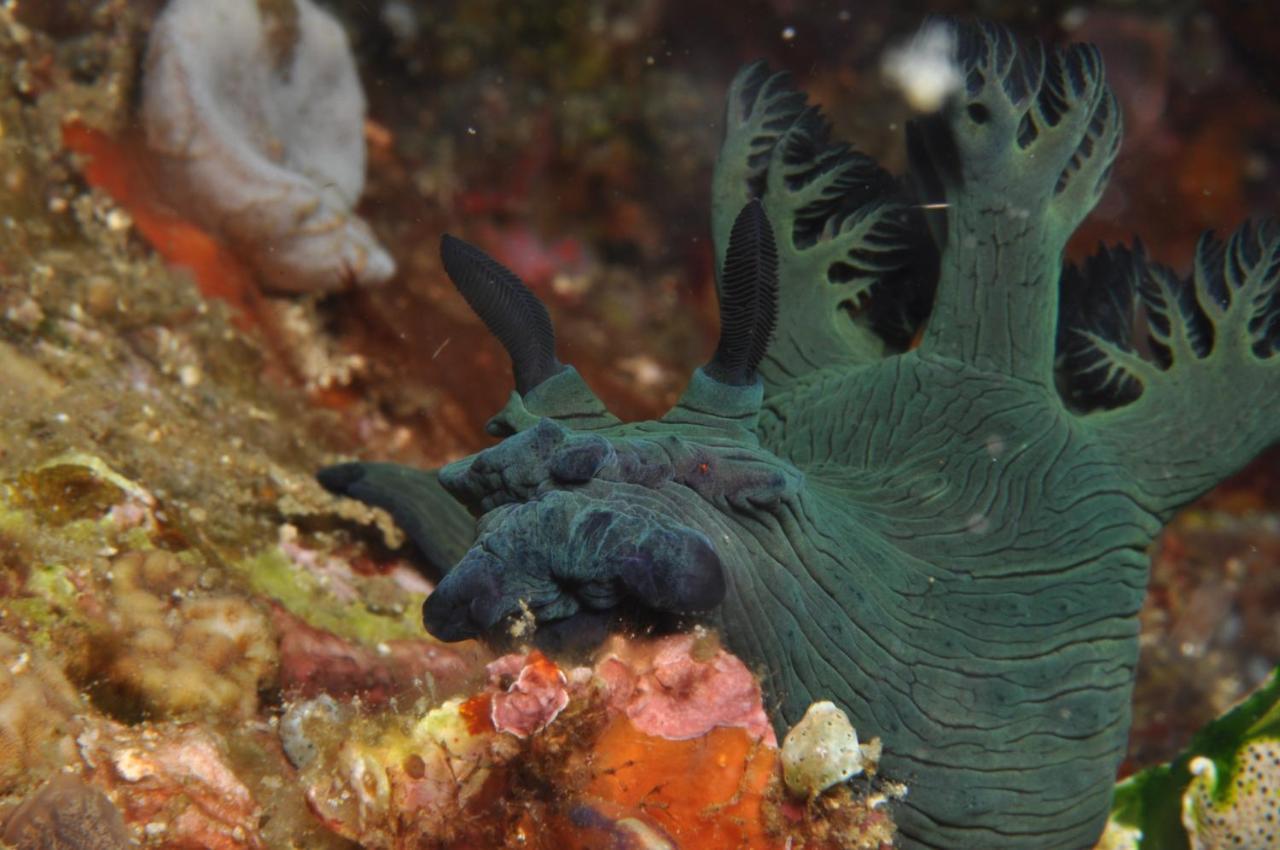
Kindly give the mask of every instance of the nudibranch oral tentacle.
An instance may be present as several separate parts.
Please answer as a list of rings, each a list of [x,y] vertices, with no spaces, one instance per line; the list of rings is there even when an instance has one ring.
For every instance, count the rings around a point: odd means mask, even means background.
[[[719,269],[722,339],[674,408],[659,420],[621,424],[568,366],[556,368],[548,321],[537,344],[514,341],[503,321],[486,318],[515,358],[535,352],[493,429],[504,442],[434,473],[350,463],[320,473],[329,489],[388,508],[431,560],[453,551],[460,562],[426,604],[426,625],[439,636],[505,639],[515,623],[535,626],[534,641],[602,633],[624,615],[697,616],[720,627],[728,647],[761,668],[780,725],[795,723],[814,700],[834,701],[864,736],[883,739],[882,774],[911,788],[894,809],[902,847],[1075,848],[1092,846],[1102,830],[1126,742],[1149,545],[1171,515],[1280,437],[1280,225],[1247,224],[1225,241],[1205,238],[1187,281],[1149,260],[1141,248],[1105,250],[1080,268],[1063,265],[1063,247],[1103,192],[1120,140],[1120,114],[1092,46],[1048,50],[987,24],[936,23],[953,39],[962,87],[908,133],[915,197],[864,155],[827,141],[828,127],[786,78],[757,63],[741,71],[730,89],[724,141],[713,179],[712,229]],[[503,308],[543,317],[523,285],[473,249],[457,246],[473,270],[449,269],[464,290],[478,269],[504,287]],[[919,207],[941,210],[926,222]]]

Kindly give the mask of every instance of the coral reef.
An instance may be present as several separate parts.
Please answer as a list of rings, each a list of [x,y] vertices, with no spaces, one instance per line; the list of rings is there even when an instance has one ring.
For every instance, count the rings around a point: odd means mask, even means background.
[[[13,528],[17,531],[34,517],[74,538],[111,540],[112,545],[97,549],[87,571],[53,563],[30,572],[22,586],[23,596],[4,612],[25,616],[20,626],[43,636],[47,647],[77,659],[72,668],[96,704],[119,716],[169,718],[215,715],[246,719],[258,714],[258,690],[276,679],[277,641],[266,614],[241,594],[228,591],[225,577],[199,557],[152,547],[167,540],[155,497],[93,456],[71,452],[17,476],[10,489]],[[111,558],[121,545],[127,550]]]
[[[504,678],[510,680],[510,684],[490,697],[490,722],[496,731],[526,738],[541,730],[554,721],[569,703],[568,678],[553,662],[538,653],[525,657],[514,655],[504,656],[486,667],[492,682],[500,685]]]
[[[422,691],[433,693],[447,692],[474,675],[475,654],[418,638],[380,641],[372,645],[338,635],[317,627],[276,605],[272,611],[272,622],[279,636],[280,686],[289,695],[308,697],[322,694],[359,695],[366,701],[380,703],[401,694]]]
[[[736,692],[739,661],[717,649],[701,660],[690,654],[693,645],[684,639],[631,643],[619,639],[589,667],[562,670],[540,653],[506,655],[489,665],[490,682],[482,692],[420,711],[419,719],[392,712],[360,712],[324,697],[290,705],[280,730],[291,758],[299,766],[309,802],[325,823],[337,833],[374,848],[552,847],[773,848],[880,848],[892,841],[893,825],[885,809],[886,794],[869,785],[855,792],[844,786],[800,809],[782,791],[777,747],[740,726],[741,708],[705,715],[706,727],[693,733],[687,719],[706,704],[706,691],[722,682]],[[672,690],[641,715],[651,731],[641,731],[626,715],[635,702],[635,682],[654,677],[654,658],[664,658],[657,668],[678,669],[698,685],[687,692]],[[758,687],[751,715],[764,718]],[[520,801],[517,809],[495,806],[501,801]]]
[[[272,288],[285,291],[334,290],[351,283],[383,283],[395,273],[395,262],[352,210],[363,189],[365,163],[364,98],[345,34],[339,24],[310,0],[235,0],[214,5],[194,0],[172,0],[155,22],[147,53],[141,110],[147,145],[154,156],[164,197],[190,219],[223,236]]]
[[[406,848],[433,843],[446,846],[466,830],[461,818],[478,800],[493,772],[518,753],[493,734],[474,734],[460,709],[464,701],[455,698],[435,707],[405,730],[399,717],[380,716],[355,718],[337,715],[338,724],[326,723],[324,715],[315,713],[302,726],[309,734],[307,739],[317,752],[300,774],[309,804],[327,827],[338,834],[372,848]]]
[[[690,634],[674,635],[646,643],[613,638],[601,648],[595,672],[607,685],[609,707],[625,715],[635,728],[644,734],[675,740],[699,737],[718,727],[741,727],[754,739],[776,744],[775,734],[763,709],[760,685],[746,665],[719,645],[716,636],[699,628]]]
[[[504,442],[429,474],[382,464],[345,464],[320,471],[326,488],[387,508],[425,552],[471,544],[424,605],[424,622],[442,640],[485,637],[501,642],[536,625],[535,640],[591,639],[623,615],[665,622],[712,613],[731,648],[766,668],[781,720],[797,721],[813,700],[831,695],[860,726],[885,739],[884,773],[912,787],[896,809],[904,847],[958,846],[1075,847],[1094,841],[1104,828],[1114,776],[1125,751],[1149,545],[1174,512],[1238,470],[1280,437],[1274,422],[1280,297],[1280,224],[1246,223],[1224,241],[1206,235],[1185,280],[1136,249],[1106,249],[1080,267],[1062,262],[1069,238],[1102,197],[1121,139],[1121,114],[1094,46],[1047,49],[991,24],[948,25],[964,85],[937,111],[912,124],[908,141],[917,196],[908,195],[868,157],[827,141],[828,126],[784,78],[757,64],[742,70],[730,90],[725,137],[713,183],[713,237],[720,269],[721,343],[672,410],[656,421],[622,424],[557,356],[547,309],[515,275],[478,250],[446,235],[441,248],[445,271],[511,357],[516,391],[487,429]],[[441,487],[480,519],[474,535],[442,511]],[[1251,416],[1226,422],[1228,402],[1245,403]]]
[[[354,455],[436,467],[488,444],[481,427],[507,395],[500,349],[451,288],[433,246],[443,229],[475,242],[521,273],[550,309],[564,351],[614,413],[629,420],[658,416],[677,400],[686,371],[704,360],[715,319],[713,242],[700,236],[719,123],[713,120],[734,67],[754,55],[793,70],[838,129],[897,171],[906,106],[877,73],[885,47],[906,40],[924,1],[837,6],[769,0],[744,15],[728,6],[569,0],[532,4],[324,0],[343,24],[365,83],[367,176],[359,211],[400,266],[395,285],[263,298],[250,260],[257,246],[232,246],[168,205],[140,123],[148,38],[165,0],[0,1],[0,768],[0,824],[26,824],[19,846],[94,840],[162,848],[269,846],[348,850],[358,846],[317,817],[299,777],[320,782],[343,733],[358,732],[361,753],[404,738],[432,711],[450,704],[502,762],[452,821],[478,847],[804,847],[814,850],[888,845],[895,785],[860,775],[809,800],[788,793],[753,671],[706,634],[613,644],[593,659],[549,653],[554,664],[525,665],[526,648],[486,672],[491,656],[469,644],[446,646],[423,635],[417,611],[439,574],[421,573],[387,513],[324,493],[310,475],[317,465]],[[1101,42],[1129,138],[1099,209],[1066,249],[1073,260],[1138,228],[1152,254],[1189,264],[1198,231],[1274,204],[1280,103],[1243,70],[1245,39],[1266,39],[1242,4],[1127,4],[1123,9],[983,0],[982,8],[1044,35]],[[1169,527],[1154,558],[1127,772],[1173,756],[1199,725],[1249,691],[1276,662],[1276,455]],[[1203,814],[1248,828],[1225,801],[1238,775],[1229,758],[1199,751],[1214,763],[1218,795]],[[1189,769],[1160,793],[1178,834]],[[137,661],[146,658],[180,685],[171,695]],[[268,23],[300,7],[262,0]],[[188,639],[210,635],[207,653]]]

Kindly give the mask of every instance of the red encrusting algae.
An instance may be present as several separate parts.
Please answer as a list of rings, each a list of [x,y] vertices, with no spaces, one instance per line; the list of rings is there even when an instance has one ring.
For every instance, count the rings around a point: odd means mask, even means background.
[[[171,211],[160,202],[147,169],[141,144],[125,139],[117,139],[73,119],[63,125],[63,142],[66,148],[86,158],[81,172],[89,184],[106,192],[130,215],[140,234],[169,264],[189,270],[204,297],[225,301],[232,307],[235,324],[244,331],[261,324],[261,294],[252,272],[229,251],[217,238]]]

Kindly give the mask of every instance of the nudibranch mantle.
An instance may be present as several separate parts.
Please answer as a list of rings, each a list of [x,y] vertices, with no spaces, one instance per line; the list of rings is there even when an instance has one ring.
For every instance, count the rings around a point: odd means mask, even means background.
[[[883,738],[882,774],[911,788],[895,811],[903,847],[1070,848],[1092,846],[1103,826],[1126,742],[1149,545],[1172,514],[1280,438],[1280,226],[1247,223],[1224,242],[1206,235],[1187,279],[1149,260],[1140,248],[1106,248],[1079,268],[1062,263],[1065,242],[1101,196],[1120,141],[1121,116],[1093,46],[1046,49],[988,24],[948,24],[965,83],[943,108],[910,127],[911,191],[865,156],[827,140],[827,124],[786,79],[757,63],[739,73],[729,95],[724,142],[714,175],[712,227],[720,269],[721,343],[673,410],[657,421],[623,424],[609,414],[573,369],[557,361],[547,311],[513,275],[469,245],[446,236],[441,250],[451,278],[512,356],[518,390],[488,429],[503,442],[434,473],[385,464],[343,464],[320,473],[329,489],[387,508],[431,561],[455,564],[425,605],[426,626],[440,638],[501,637],[514,619],[533,615],[539,640],[602,636],[623,611],[662,618],[695,615],[718,625],[730,649],[761,668],[780,724],[796,723],[812,702],[831,699],[863,735]]]

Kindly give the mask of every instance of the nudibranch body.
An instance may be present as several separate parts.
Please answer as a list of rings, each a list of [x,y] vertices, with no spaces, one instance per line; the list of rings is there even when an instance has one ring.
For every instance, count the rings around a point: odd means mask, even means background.
[[[1079,270],[1063,264],[1064,245],[1102,193],[1121,138],[1120,114],[1094,47],[1043,48],[988,25],[951,25],[965,82],[939,111],[910,130],[913,196],[865,156],[826,141],[827,126],[783,75],[750,65],[733,82],[712,194],[722,325],[720,345],[672,411],[657,421],[623,424],[609,414],[573,369],[558,362],[547,312],[514,276],[467,245],[445,238],[445,269],[512,356],[518,390],[489,427],[502,443],[434,473],[381,464],[345,464],[320,473],[328,488],[389,509],[430,560],[454,566],[425,605],[427,628],[444,639],[503,635],[513,621],[533,619],[543,641],[603,634],[622,613],[701,617],[718,625],[730,649],[759,665],[783,725],[798,721],[812,702],[829,699],[846,711],[860,734],[883,738],[882,774],[911,788],[896,810],[903,847],[1066,848],[1092,847],[1106,820],[1116,769],[1125,750],[1149,544],[1173,513],[1280,437],[1280,226],[1247,224],[1224,242],[1205,237],[1191,278],[1181,279],[1135,250],[1107,249]],[[473,526],[451,497],[480,519]]]

